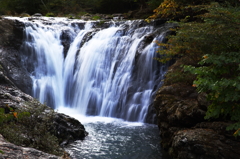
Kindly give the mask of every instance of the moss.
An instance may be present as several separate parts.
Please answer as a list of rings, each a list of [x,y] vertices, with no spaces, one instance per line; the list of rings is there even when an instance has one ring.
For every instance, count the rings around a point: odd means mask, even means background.
[[[21,15],[20,13],[20,17],[32,17],[30,15],[26,13],[22,13]]]
[[[98,24],[97,22],[97,26],[99,27],[103,26],[106,21],[104,20],[100,20]]]
[[[51,13],[48,13],[44,16],[49,17],[55,17],[55,14],[50,12]]]
[[[93,20],[98,20],[102,17],[95,15],[97,16],[93,16],[92,19]]]

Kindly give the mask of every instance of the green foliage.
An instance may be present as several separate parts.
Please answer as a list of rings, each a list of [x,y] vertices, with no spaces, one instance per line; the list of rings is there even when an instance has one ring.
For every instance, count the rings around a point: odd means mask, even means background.
[[[13,110],[13,108],[12,108],[7,105],[6,104],[5,108],[0,108],[0,125],[4,124],[2,123],[7,123],[12,121],[17,120],[18,116],[17,115],[18,113]],[[5,109],[8,109],[9,111],[10,112],[6,114],[5,111]],[[20,116],[20,117],[22,116],[24,112],[19,114]]]
[[[1,150],[0,149],[0,154],[4,154],[5,153]]]
[[[153,10],[154,14],[146,19],[148,21],[150,21],[152,19],[161,18],[178,21],[186,17],[188,18],[184,20],[193,21],[194,21],[196,17],[194,17],[194,16],[205,13],[206,11],[201,9],[204,7],[202,6],[209,3],[209,0],[199,1],[198,2],[195,0],[191,1],[179,0],[164,0],[157,8]],[[197,4],[199,5],[196,5]]]
[[[154,10],[155,14],[154,14],[150,17],[148,18],[153,19],[154,19],[158,17],[160,15],[161,18],[172,18],[179,14],[181,14],[182,10],[182,6],[177,3],[173,0],[164,0],[159,6],[159,7]]]
[[[13,118],[17,120],[10,120],[8,119],[3,122],[0,126],[0,134],[2,134],[8,141],[20,146],[31,147],[38,149],[45,152],[57,155],[61,155],[61,148],[59,147],[58,138],[53,135],[52,135],[50,131],[52,126],[54,114],[54,110],[45,109],[48,108],[44,105],[43,105],[36,101],[27,104],[30,106],[25,110],[17,110],[18,114],[17,119],[12,115],[12,119]],[[3,110],[0,109],[2,114]],[[48,110],[48,112],[45,111]]]
[[[196,76],[196,80],[194,81],[193,86],[196,87],[199,93],[204,92],[208,94],[208,99],[212,104],[208,106],[208,110],[206,114],[205,119],[219,118],[233,121],[234,123],[227,128],[227,130],[235,130],[234,135],[240,135],[240,44],[240,9],[236,4],[232,5],[229,3],[226,5],[215,3],[211,3],[211,5],[201,5],[197,6],[199,13],[205,13],[195,15],[196,20],[191,22],[188,21],[189,16],[187,16],[178,23],[178,28],[172,30],[177,34],[168,36],[168,42],[165,44],[159,43],[160,48],[159,51],[162,57],[157,59],[161,62],[165,62],[175,57],[183,57],[188,60],[183,64],[187,65],[183,68]],[[171,0],[164,0],[165,4],[161,4],[161,10],[157,10],[156,13],[166,14],[172,14],[165,5],[170,5],[170,3],[165,3]],[[177,13],[177,8],[182,8],[173,3],[171,5],[175,8],[174,12]],[[176,74],[171,74],[170,78],[174,81],[174,77],[179,76]],[[178,5],[182,4],[178,1],[175,1]],[[191,8],[196,8],[192,6]]]

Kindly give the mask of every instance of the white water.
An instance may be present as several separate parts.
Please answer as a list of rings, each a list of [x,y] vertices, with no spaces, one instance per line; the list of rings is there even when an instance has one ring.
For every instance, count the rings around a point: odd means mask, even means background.
[[[78,22],[63,20],[51,21],[51,25],[46,25],[49,21],[37,20],[30,22],[24,19],[26,25],[25,34],[26,40],[23,46],[23,52],[27,52],[24,61],[25,65],[32,71],[33,87],[33,96],[53,107],[57,109],[70,107],[79,114],[86,116],[98,116],[119,118],[128,121],[144,122],[150,105],[153,99],[153,94],[155,90],[160,84],[165,71],[165,66],[159,66],[155,60],[157,47],[154,42],[147,44],[144,40],[145,35],[152,33],[156,29],[152,26],[146,26],[140,27],[141,21],[128,21],[117,24],[112,23],[108,28],[96,29],[96,24],[93,22],[84,22],[84,27],[79,27]],[[70,37],[71,44],[65,58],[64,54],[64,47],[61,39],[64,30]],[[153,41],[158,40],[164,39],[165,32],[157,36]],[[87,40],[86,39],[89,35],[93,36]]]

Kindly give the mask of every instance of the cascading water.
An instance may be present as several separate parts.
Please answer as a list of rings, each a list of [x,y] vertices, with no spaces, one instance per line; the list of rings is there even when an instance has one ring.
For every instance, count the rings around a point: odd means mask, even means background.
[[[56,109],[60,107],[68,107],[75,108],[81,115],[90,115],[120,118],[129,121],[133,121],[144,122],[147,114],[148,108],[152,100],[154,90],[159,84],[163,74],[164,65],[159,70],[157,62],[153,59],[156,55],[156,51],[157,47],[155,43],[146,39],[146,35],[150,34],[156,29],[152,26],[146,26],[138,27],[144,22],[140,21],[127,21],[118,24],[110,23],[109,27],[102,29],[96,29],[96,23],[92,22],[86,22],[83,28],[79,28],[76,23],[71,23],[67,25],[63,23],[51,23],[51,25],[45,25],[39,22],[32,23],[27,26],[25,32],[26,40],[23,46],[24,52],[28,52],[28,57],[24,60],[34,61],[32,77],[33,81],[33,96],[46,103]],[[64,49],[61,38],[64,30],[69,35],[72,41],[65,58],[63,51]],[[155,40],[162,41],[166,32],[163,32],[151,40]]]
[[[75,111],[69,114],[79,119],[79,115],[109,117],[111,125],[105,123],[105,129],[101,122],[106,122],[106,117],[93,123],[95,118],[90,121],[85,122],[87,128],[90,132],[89,138],[82,142],[75,143],[74,148],[69,149],[77,159],[81,156],[89,155],[85,158],[115,158],[110,153],[106,156],[105,152],[113,147],[117,150],[112,153],[118,153],[117,158],[129,158],[129,156],[135,156],[131,153],[137,153],[136,158],[146,157],[155,158],[161,156],[159,152],[158,137],[154,138],[155,145],[146,142],[139,151],[130,153],[132,146],[142,144],[142,140],[150,141],[152,134],[138,136],[138,139],[127,134],[135,134],[141,132],[157,132],[156,126],[146,126],[142,127],[131,126],[118,120],[111,121],[114,117],[126,121],[140,122],[142,126],[146,119],[149,107],[153,99],[154,92],[160,87],[166,69],[166,65],[160,65],[154,58],[158,47],[153,41],[157,40],[162,41],[168,31],[168,27],[156,28],[152,25],[146,25],[142,20],[115,22],[113,21],[102,24],[101,22],[74,20],[70,21],[64,18],[39,18],[30,20],[28,19],[17,19],[25,22],[25,41],[22,46],[22,51],[23,55],[22,60],[24,65],[31,74],[33,82],[33,96],[37,98],[42,102],[54,108],[66,112],[68,108]],[[155,154],[149,156],[149,151],[142,150],[149,146]],[[84,145],[91,149],[83,149]],[[105,130],[105,131],[100,130],[99,125]],[[96,145],[98,148],[100,143],[100,148],[96,150]],[[121,141],[120,145],[115,144]],[[104,152],[101,156],[99,152]],[[79,148],[76,153],[76,147]],[[83,119],[79,120],[84,123]],[[129,144],[134,141],[133,145]]]

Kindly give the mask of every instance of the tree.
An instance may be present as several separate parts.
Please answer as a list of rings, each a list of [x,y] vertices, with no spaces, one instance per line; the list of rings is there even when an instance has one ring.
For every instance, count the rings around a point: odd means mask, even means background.
[[[229,130],[234,129],[236,130],[235,135],[240,135],[240,44],[240,31],[240,13],[239,8],[229,8],[217,7],[209,9],[209,13],[203,16],[205,22],[203,23],[206,25],[204,33],[206,35],[199,35],[199,38],[204,38],[208,42],[208,46],[199,48],[197,49],[201,49],[204,54],[202,59],[197,67],[193,66],[185,66],[186,70],[188,70],[193,73],[197,75],[197,79],[194,82],[194,84],[197,88],[199,92],[208,92],[208,99],[212,102],[208,109],[205,119],[219,118],[229,119],[237,123],[232,125],[227,128]],[[203,42],[201,39],[199,42]]]
[[[4,12],[9,12],[13,14],[14,13],[22,13],[26,12],[30,14],[33,14],[40,11],[40,7],[41,1],[39,0],[34,1],[30,0],[1,0],[0,3],[0,7],[1,5],[0,10],[2,10]]]
[[[163,62],[173,57],[188,57],[187,66],[184,67],[185,71],[189,71],[197,77],[193,84],[193,86],[198,88],[199,93],[204,92],[208,94],[208,98],[212,104],[208,106],[207,113],[205,119],[219,118],[229,120],[230,120],[234,123],[227,128],[229,130],[235,129],[234,135],[240,135],[240,44],[240,8],[235,5],[233,6],[224,7],[217,3],[213,3],[210,5],[201,6],[203,10],[207,10],[207,13],[197,16],[197,21],[190,22],[187,20],[188,16],[179,23],[179,27],[175,29],[176,35],[169,36],[169,41],[165,44],[158,44],[164,48],[158,52],[164,57],[159,61]]]

